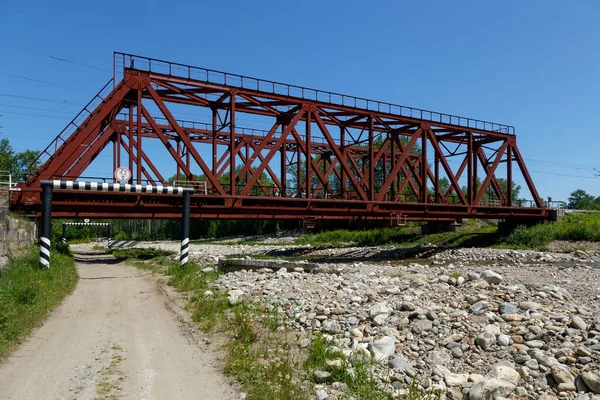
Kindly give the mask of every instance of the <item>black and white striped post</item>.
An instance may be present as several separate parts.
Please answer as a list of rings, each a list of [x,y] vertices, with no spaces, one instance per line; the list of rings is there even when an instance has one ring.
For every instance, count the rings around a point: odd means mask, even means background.
[[[41,267],[46,268],[50,268],[50,258],[51,236],[51,222],[52,200],[52,185],[42,183],[42,219],[41,223],[42,223],[40,239],[40,257],[39,262]]]
[[[181,242],[180,263],[180,267],[184,267],[187,263],[189,259],[189,235],[190,213],[191,195],[190,191],[183,191],[183,196],[182,227]]]
[[[63,222],[62,227],[62,242],[66,244],[67,242],[67,238],[66,240],[67,234],[67,224]]]
[[[59,190],[97,191],[108,192],[124,192],[137,193],[183,195],[182,230],[182,235],[180,259],[180,266],[184,266],[189,261],[189,227],[190,215],[191,193],[195,190],[190,188],[163,186],[120,184],[92,182],[49,180],[41,180],[42,192],[42,233],[40,243],[40,264],[49,269],[50,249],[51,219],[52,193],[52,189]],[[109,248],[112,243],[112,229],[109,224],[99,223],[84,223],[88,225],[109,225]],[[65,225],[73,225],[82,223],[67,223]],[[63,238],[67,237],[63,230]]]
[[[108,229],[107,235],[108,241],[108,245],[109,249],[111,247],[113,242],[112,239],[112,226],[113,225],[109,224],[108,225],[107,231]]]

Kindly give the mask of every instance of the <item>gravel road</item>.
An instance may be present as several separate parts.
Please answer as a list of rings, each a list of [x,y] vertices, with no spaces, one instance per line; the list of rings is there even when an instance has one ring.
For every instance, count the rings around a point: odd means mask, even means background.
[[[168,296],[151,274],[114,261],[111,257],[80,247],[76,256],[78,271],[81,279],[75,291],[27,341],[8,358],[0,362],[0,400],[55,399],[76,400],[95,399],[232,399],[240,397],[216,368],[217,359],[198,338],[198,334],[175,303],[173,296]]]

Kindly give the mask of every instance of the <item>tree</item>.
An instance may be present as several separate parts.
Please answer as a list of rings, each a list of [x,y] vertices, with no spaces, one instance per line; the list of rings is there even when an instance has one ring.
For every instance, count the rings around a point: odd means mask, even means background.
[[[512,185],[512,197],[513,203],[518,200],[521,188],[521,186],[516,184],[513,180]],[[508,194],[508,183],[506,179],[502,178],[496,178],[497,181],[505,196],[509,195]]]
[[[13,162],[15,155],[14,151],[8,139],[4,138],[0,140],[0,171],[10,171],[11,166]]]
[[[31,165],[32,170],[36,170],[41,165],[37,159],[40,153],[39,151],[30,150],[26,150],[22,152],[15,153],[8,139],[4,138],[0,140],[0,171],[8,171],[12,176],[12,180],[15,182],[24,181],[27,177],[27,173]]]
[[[597,205],[596,199],[593,195],[587,194],[583,189],[578,189],[573,191],[568,199],[568,209],[579,209],[583,210],[588,209],[595,209]]]

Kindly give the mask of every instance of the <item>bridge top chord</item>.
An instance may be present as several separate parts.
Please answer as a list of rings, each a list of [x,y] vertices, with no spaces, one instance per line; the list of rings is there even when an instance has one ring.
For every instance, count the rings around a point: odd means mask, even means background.
[[[128,68],[210,83],[267,93],[327,103],[333,105],[357,108],[377,112],[392,114],[404,117],[458,126],[466,128],[511,135],[516,135],[514,126],[470,118],[428,110],[405,106],[353,96],[251,77],[199,67],[193,66],[119,52],[114,52],[113,82],[119,82],[118,75]]]

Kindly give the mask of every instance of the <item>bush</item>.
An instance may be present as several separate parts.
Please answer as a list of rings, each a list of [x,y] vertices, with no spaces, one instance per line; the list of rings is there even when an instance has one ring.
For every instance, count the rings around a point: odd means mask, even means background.
[[[43,269],[39,267],[39,248],[33,246],[24,257],[9,260],[7,267],[0,278],[0,357],[5,356],[12,348],[23,340],[35,327],[39,326],[52,310],[75,288],[78,278],[73,259],[56,251],[51,252],[51,268]]]

